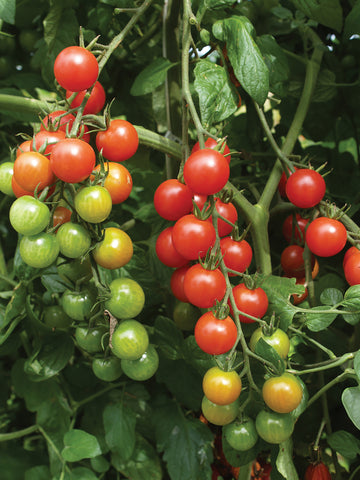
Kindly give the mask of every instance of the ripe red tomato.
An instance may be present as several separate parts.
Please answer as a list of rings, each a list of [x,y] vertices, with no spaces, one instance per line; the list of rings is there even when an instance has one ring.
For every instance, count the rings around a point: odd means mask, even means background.
[[[237,241],[230,237],[225,237],[220,240],[220,248],[223,256],[223,260],[227,268],[236,272],[243,273],[250,266],[252,259],[253,254],[252,249],[248,242],[245,240]],[[235,273],[228,272],[230,276],[234,276]]]
[[[204,351],[212,355],[219,355],[228,352],[235,344],[237,337],[237,328],[233,320],[229,316],[224,319],[218,319],[210,310],[201,316],[196,323],[194,331],[195,339],[199,347]]]
[[[216,233],[214,227],[210,222],[196,218],[192,213],[179,218],[173,227],[172,236],[174,247],[183,257],[189,260],[195,260],[199,257],[205,256],[210,247],[214,246],[216,239]]]
[[[114,162],[105,162],[104,165],[105,171],[108,172],[104,182],[104,186],[109,192],[111,196],[113,205],[122,203],[128,198],[132,190],[133,183],[131,174],[126,167],[121,164]],[[97,165],[93,171],[100,171],[100,165]]]
[[[79,46],[71,46],[62,50],[56,57],[54,65],[54,74],[57,81],[64,89],[79,92],[88,89],[94,84],[97,79],[99,71],[98,63],[95,56],[88,50]]]
[[[41,130],[55,131],[60,130],[66,132],[71,130],[72,125],[75,120],[75,116],[73,114],[69,113],[64,110],[57,110],[50,113],[43,118],[40,129]]]
[[[130,158],[136,153],[139,143],[138,133],[133,125],[128,121],[119,119],[115,119],[110,122],[109,127],[103,131],[99,131],[96,136],[96,144],[97,148],[107,160],[117,162],[124,161]]]
[[[159,234],[157,238],[155,247],[156,253],[160,261],[167,266],[173,268],[178,268],[188,263],[188,259],[182,256],[177,250],[174,245],[172,233],[174,226],[168,227]]]
[[[214,306],[217,301],[221,301],[225,294],[226,290],[226,280],[220,269],[207,270],[200,264],[195,264],[187,270],[187,272],[184,278],[184,289],[185,295],[190,303],[200,308],[210,308]]]
[[[320,462],[313,464],[308,465],[307,470],[306,468],[304,480],[331,480],[331,476],[330,472],[328,468],[324,463],[320,461]]]
[[[39,191],[50,185],[56,180],[50,164],[49,159],[45,156],[37,152],[24,152],[15,159],[14,166],[14,172],[13,176],[20,187],[29,192],[33,192],[37,186]]]
[[[282,231],[285,239],[289,244],[293,239],[294,241],[304,243],[305,235],[305,229],[308,223],[309,223],[309,219],[301,218],[300,214],[296,213],[294,221],[294,215],[289,215],[285,220],[283,224]]]
[[[120,268],[127,264],[131,259],[133,255],[133,245],[131,239],[128,234],[119,228],[113,227],[107,227],[105,230],[104,237],[102,241],[96,244],[95,248],[93,251],[93,257],[96,263],[102,267],[113,270],[114,269]]]
[[[291,277],[301,278],[305,276],[305,267],[303,255],[304,253],[304,248],[297,245],[290,245],[285,248],[281,254],[281,258],[280,260],[281,266],[286,276]]]
[[[26,140],[20,144],[16,151],[16,157],[18,157],[21,153],[26,152],[28,152],[32,150],[32,140]]]
[[[260,287],[253,289],[247,288],[245,284],[241,283],[232,288],[234,300],[238,310],[242,312],[257,318],[262,318],[265,314],[267,310],[268,306],[268,298],[264,290]],[[256,321],[245,316],[240,314],[239,317],[240,321],[244,323],[252,323]],[[230,310],[232,311],[231,305]]]
[[[50,164],[54,173],[59,179],[69,183],[78,183],[86,179],[91,173],[95,165],[96,158],[95,153],[92,147],[84,141],[76,138],[65,138],[54,145],[50,157]]]
[[[101,111],[104,106],[106,100],[106,96],[105,91],[100,82],[96,81],[93,87],[90,95],[87,101],[83,111],[83,115],[90,114],[96,114]],[[71,103],[71,109],[79,108],[88,90],[85,89],[77,93],[77,94]],[[69,98],[76,92],[68,90],[66,92],[66,98]]]
[[[240,377],[235,370],[227,371],[222,370],[217,365],[207,370],[203,378],[202,385],[203,391],[206,397],[212,402],[218,405],[226,405],[235,401],[240,395],[242,387],[242,382]]]
[[[36,151],[41,151],[45,155],[49,155],[51,152],[55,144],[61,140],[65,139],[66,135],[64,131],[61,130],[55,131],[40,130],[34,137],[35,141],[35,147]]]
[[[344,273],[346,280],[351,286],[360,284],[360,255],[356,253],[354,254],[349,256],[344,264]]]
[[[222,202],[218,197],[215,203],[215,207],[218,213],[228,221],[232,224],[227,223],[224,219],[219,218],[217,224],[219,237],[223,237],[230,234],[233,229],[233,227],[236,223],[238,219],[238,214],[236,209],[233,203],[229,202],[229,203]],[[210,217],[210,222],[213,219]]]
[[[300,169],[291,174],[286,183],[286,194],[291,203],[300,208],[311,208],[318,204],[321,201],[325,194],[326,186],[324,179],[319,172],[309,169]]]
[[[161,217],[167,220],[177,220],[183,216],[191,212],[193,207],[192,198],[192,192],[188,186],[175,179],[170,179],[161,183],[157,188],[154,195],[154,205],[157,212]]]
[[[347,238],[347,231],[343,224],[338,220],[325,217],[318,217],[310,223],[306,231],[306,242],[311,252],[321,257],[328,257],[333,256],[340,252],[346,244]]]
[[[202,149],[190,155],[185,163],[183,173],[185,182],[194,193],[209,195],[219,192],[225,185],[229,178],[230,170],[229,165],[226,159],[221,153],[211,149]]]
[[[280,179],[278,186],[278,190],[281,197],[286,198],[287,198],[286,191],[286,185],[288,177],[284,171],[281,176]],[[294,167],[296,172],[297,169],[298,171],[298,167]],[[290,171],[288,168],[287,170],[289,173],[290,175]]]
[[[207,195],[197,194],[193,194],[193,200],[200,210],[200,211],[203,210],[203,209],[208,198],[208,196]]]
[[[112,202],[110,194],[104,187],[98,185],[81,188],[75,195],[74,204],[76,211],[84,221],[91,223],[99,223],[105,221],[108,217],[112,209]]]
[[[351,246],[346,252],[343,259],[343,268],[344,268],[349,258],[355,254],[359,254],[360,252],[360,250],[355,246]]]
[[[185,293],[184,288],[184,279],[186,274],[188,270],[191,266],[188,264],[176,269],[172,274],[170,281],[170,287],[173,294],[176,298],[182,302],[188,302],[188,299]]]
[[[282,375],[268,378],[263,385],[262,393],[265,404],[274,411],[280,413],[289,413],[295,409],[300,404],[303,394],[303,390],[300,383],[297,379],[295,375],[285,372]]]
[[[218,142],[214,139],[210,137],[205,141],[205,148],[213,149],[217,149],[219,146]],[[224,149],[222,153],[225,157],[229,164],[231,160],[230,150],[226,143],[223,144]],[[196,151],[200,150],[200,146],[199,142],[196,142],[191,151],[191,154],[196,152]]]

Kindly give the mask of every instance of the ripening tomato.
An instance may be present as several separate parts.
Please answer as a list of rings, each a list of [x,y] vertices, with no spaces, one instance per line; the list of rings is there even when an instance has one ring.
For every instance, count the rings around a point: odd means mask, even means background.
[[[229,178],[230,170],[229,164],[226,159],[221,153],[211,149],[202,149],[190,155],[185,163],[183,173],[185,182],[194,193],[210,195],[217,193],[225,186]]]
[[[111,196],[113,205],[122,203],[128,198],[132,190],[133,183],[131,174],[126,167],[121,164],[114,162],[104,162],[104,168],[107,173],[103,186],[107,189]],[[94,169],[95,172],[99,172],[101,168],[98,164]],[[95,178],[92,175],[91,178]]]
[[[216,301],[221,301],[225,294],[226,290],[226,280],[219,268],[210,270],[205,268],[200,264],[195,264],[189,268],[184,278],[184,289],[185,295],[190,303],[200,308],[212,308],[216,303]]]
[[[255,424],[257,432],[262,439],[271,444],[279,444],[285,441],[292,435],[294,428],[294,421],[290,414],[284,414],[263,410],[261,410],[256,417]]]
[[[187,272],[191,265],[188,264],[176,269],[172,274],[170,281],[170,287],[173,294],[176,298],[182,302],[188,302],[188,300],[184,290],[184,279]]]
[[[74,204],[76,211],[84,221],[91,223],[100,223],[107,219],[112,209],[112,202],[110,194],[104,187],[97,185],[93,186],[82,187],[75,195]]]
[[[220,355],[229,351],[235,344],[237,337],[237,328],[233,320],[229,316],[224,319],[220,319],[215,316],[213,312],[208,311],[199,318],[195,326],[194,333],[196,342],[203,351],[212,355]]]
[[[225,237],[220,240],[220,246],[221,252],[223,256],[223,260],[227,268],[236,272],[243,273],[250,266],[252,259],[253,254],[252,249],[248,242],[245,240],[237,241],[230,237]],[[235,273],[229,272],[229,276],[233,276],[237,274]]]
[[[73,138],[65,138],[54,145],[50,157],[50,161],[51,169],[58,178],[68,183],[78,183],[86,179],[91,173],[95,165],[96,159],[94,150],[90,145],[81,139]]]
[[[15,159],[14,166],[14,176],[15,180],[19,185],[20,187],[29,192],[33,192],[37,186],[38,190],[42,190],[47,186],[51,185],[56,180],[49,160],[46,156],[36,152],[24,152]]]
[[[230,234],[232,232],[233,228],[236,223],[238,219],[238,214],[234,204],[230,202],[226,203],[222,201],[218,198],[216,198],[215,207],[219,215],[225,219],[219,218],[217,224],[219,237],[223,237]],[[209,221],[212,221],[212,217],[210,217]]]
[[[304,285],[305,288],[304,293],[300,294],[291,294],[292,302],[294,305],[298,305],[304,301],[308,296],[308,292],[307,285],[305,277],[303,278],[296,279],[296,284],[299,285]]]
[[[291,174],[286,183],[286,194],[291,203],[300,208],[311,208],[318,204],[324,197],[326,189],[326,185],[324,179],[319,172],[309,169],[300,169]]]
[[[53,216],[53,227],[57,227],[71,220],[72,211],[67,208],[61,205],[58,205],[54,211]]]
[[[104,232],[104,236],[103,240],[96,244],[95,248],[92,253],[94,259],[97,264],[104,268],[111,269],[111,270],[123,267],[125,265],[130,261],[133,255],[133,245],[131,239],[128,234],[119,228],[115,227],[107,227]]]
[[[62,50],[56,57],[54,65],[54,74],[57,81],[64,89],[79,92],[88,89],[94,84],[97,79],[99,71],[98,63],[95,56],[90,51],[83,47],[77,46],[71,46]]]
[[[232,291],[235,303],[239,311],[247,314],[257,318],[262,318],[265,314],[267,310],[268,306],[268,298],[264,290],[260,287],[250,289],[244,284],[241,283],[233,287]],[[249,318],[244,315],[240,314],[239,317],[240,321],[244,323],[252,323],[256,321]],[[230,311],[232,311],[232,308],[229,299]]]
[[[295,215],[289,215],[285,220],[282,227],[282,232],[284,237],[289,244],[293,240],[299,242],[304,243],[305,237],[305,231],[306,227],[309,222],[309,219],[302,218],[300,214],[296,213]]]
[[[223,143],[221,148],[219,149],[219,143],[214,139],[210,137],[205,141],[205,148],[218,150],[219,151],[225,156],[225,157],[229,164],[231,160],[230,150],[226,143]],[[199,142],[196,142],[191,151],[191,154],[196,152],[196,151],[200,150],[200,146]]]
[[[216,366],[214,366],[207,370],[203,378],[202,385],[203,391],[206,397],[212,402],[218,405],[226,405],[235,401],[240,395],[242,387],[242,382],[240,377],[237,372],[233,370],[229,371],[225,371]]]
[[[28,152],[32,150],[32,140],[26,140],[20,144],[16,151],[16,157],[18,157],[21,153]]]
[[[83,111],[83,115],[92,114],[96,114],[101,111],[105,104],[106,98],[105,90],[104,89],[100,82],[96,81],[92,89]],[[78,108],[82,103],[87,92],[85,88],[83,91],[79,91],[71,103],[71,108],[74,109]],[[68,90],[66,92],[66,99],[70,98],[76,92]]]
[[[17,182],[14,176],[14,174],[11,179],[11,187],[14,194],[17,198],[19,198],[25,195],[34,197],[34,192],[30,192],[22,188]]]
[[[96,147],[108,161],[119,162],[127,160],[136,153],[139,143],[138,133],[133,125],[129,121],[118,119],[113,119],[110,123],[107,129],[103,131],[99,131],[96,136]]]
[[[300,404],[303,394],[303,390],[295,375],[286,372],[281,375],[267,379],[263,385],[262,392],[263,398],[267,406],[277,413],[289,413],[295,409]]]
[[[240,451],[246,451],[252,448],[257,442],[258,438],[258,434],[256,430],[255,423],[251,418],[245,418],[240,421],[235,421],[223,427],[223,434],[226,440],[233,449]]]
[[[188,259],[187,259],[180,254],[174,246],[173,237],[172,235],[174,226],[168,227],[159,234],[156,241],[155,248],[158,259],[165,265],[172,268],[178,268],[188,263]]]
[[[193,207],[192,198],[192,192],[188,186],[175,179],[169,179],[161,183],[157,188],[154,195],[154,205],[157,212],[161,217],[171,221],[177,220],[183,216],[191,212]]]
[[[290,347],[290,341],[288,335],[284,331],[279,328],[275,329],[270,335],[265,332],[262,327],[258,327],[252,334],[250,338],[249,345],[250,349],[255,352],[256,345],[260,338],[261,338],[272,347],[274,348],[281,358],[285,359],[287,357]]]
[[[238,398],[232,403],[225,405],[218,405],[212,402],[204,395],[201,406],[202,412],[205,418],[211,423],[215,425],[222,426],[229,424],[234,421],[237,416],[239,412],[240,403]]]
[[[172,236],[174,247],[183,257],[189,260],[195,260],[206,255],[207,251],[215,244],[216,238],[216,233],[214,227],[210,222],[196,218],[192,213],[179,218],[173,227]]]
[[[345,226],[338,220],[325,217],[318,217],[310,223],[306,231],[306,242],[311,252],[321,257],[327,257],[334,256],[342,250],[347,241],[347,232]]]
[[[320,461],[316,463],[308,465],[307,470],[306,468],[304,480],[331,480],[332,477],[328,468],[323,462]]]

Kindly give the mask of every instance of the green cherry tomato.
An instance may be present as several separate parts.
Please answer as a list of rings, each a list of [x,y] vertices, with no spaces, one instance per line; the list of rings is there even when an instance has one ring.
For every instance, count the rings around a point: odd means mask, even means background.
[[[141,357],[147,349],[149,345],[149,338],[145,327],[139,322],[135,320],[129,319],[127,320],[123,320],[116,328],[112,336],[112,351],[118,358],[122,359],[135,360]]]
[[[241,421],[235,421],[223,427],[223,434],[230,446],[236,450],[245,451],[251,449],[256,443],[258,439],[258,434],[256,430],[255,423],[251,418],[247,418]]]
[[[237,416],[239,412],[240,403],[239,398],[233,402],[229,404],[225,405],[218,405],[212,402],[204,395],[201,406],[202,412],[205,418],[211,423],[215,425],[223,426],[229,424],[234,421]]]
[[[87,289],[78,292],[67,290],[62,294],[61,303],[62,307],[67,315],[74,320],[78,321],[82,321],[86,319],[90,314],[94,303],[94,298],[92,292]]]
[[[112,200],[109,192],[103,186],[89,186],[81,189],[76,193],[74,202],[76,211],[84,221],[91,223],[100,223],[107,219],[112,209]]]
[[[36,235],[29,236],[25,236],[21,239],[19,248],[21,257],[25,263],[34,268],[44,268],[49,266],[57,259],[59,252],[59,244],[55,235],[43,232]]]
[[[60,252],[64,255],[70,258],[78,258],[85,254],[88,250],[91,244],[91,238],[89,233],[82,225],[71,222],[67,222],[60,226],[56,234],[59,242]]]
[[[109,356],[105,358],[103,357],[94,357],[92,363],[92,369],[95,376],[101,380],[108,382],[112,382],[118,379],[122,375],[121,360],[114,356]]]
[[[93,328],[78,326],[75,331],[75,338],[78,346],[84,350],[89,353],[97,353],[103,351],[102,343],[103,337],[107,332],[107,328],[103,326],[91,327]]]
[[[159,358],[156,350],[153,345],[149,344],[148,348],[139,359],[133,360],[121,359],[121,366],[124,373],[131,379],[137,381],[144,381],[149,379],[154,375],[158,368],[159,362]]]
[[[10,207],[9,216],[10,222],[13,228],[19,233],[23,235],[35,235],[43,231],[50,221],[50,212],[48,208],[45,204],[31,196],[26,195],[16,199]]]
[[[0,191],[5,194],[13,197],[15,196],[11,186],[13,173],[13,163],[11,162],[5,162],[0,165]]]
[[[290,414],[283,414],[275,412],[270,412],[265,410],[261,410],[257,415],[255,423],[256,429],[260,437],[267,442],[273,444],[279,444],[283,442],[289,438],[292,434],[294,427],[294,422]]]
[[[260,338],[261,338],[274,348],[281,358],[285,359],[288,354],[290,346],[290,342],[289,338],[285,332],[279,328],[274,331],[271,335],[266,335],[261,327],[260,327],[255,330],[251,336],[249,344],[250,349],[254,352],[256,345]]]
[[[73,320],[64,312],[63,308],[59,305],[51,305],[45,307],[43,311],[43,320],[45,324],[51,328],[66,329],[70,327]]]
[[[120,319],[130,319],[138,315],[143,309],[145,301],[145,296],[142,287],[134,280],[127,278],[115,278],[110,284],[110,296],[105,303],[105,307],[111,312],[111,314]]]
[[[173,318],[174,322],[179,329],[186,331],[193,331],[196,323],[201,314],[200,310],[196,307],[189,303],[178,301],[175,306],[173,312]]]

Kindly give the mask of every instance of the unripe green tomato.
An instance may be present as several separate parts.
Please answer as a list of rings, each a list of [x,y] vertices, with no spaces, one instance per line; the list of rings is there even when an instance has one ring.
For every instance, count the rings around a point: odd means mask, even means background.
[[[211,36],[210,37],[210,32],[206,29],[204,29],[202,28],[199,33],[201,41],[202,40],[207,46],[210,42]]]
[[[19,233],[23,235],[37,235],[45,229],[50,220],[50,212],[48,207],[42,202],[29,195],[25,195],[16,199],[12,204],[10,208],[9,215],[10,222],[13,228]]]
[[[36,43],[41,37],[40,33],[37,32],[32,29],[25,29],[20,31],[18,39],[21,47],[24,51],[29,53],[34,51]]]
[[[63,308],[59,305],[51,305],[45,307],[43,311],[43,320],[45,324],[51,328],[66,329],[70,327],[72,323],[72,319],[64,312]]]
[[[201,406],[202,412],[205,418],[211,423],[215,425],[223,426],[229,424],[234,421],[237,416],[239,412],[240,402],[239,398],[233,402],[229,404],[225,405],[218,405],[212,402],[204,395]]]
[[[93,327],[92,328],[80,326],[76,328],[75,334],[75,338],[79,347],[89,353],[97,353],[103,350],[102,342],[103,336],[107,333],[107,329],[103,326]]]
[[[127,278],[115,278],[110,284],[110,296],[105,303],[105,307],[110,311],[110,313],[119,319],[131,319],[139,314],[143,309],[145,301],[145,296],[142,287],[134,280]]]
[[[109,356],[105,358],[103,357],[97,357],[93,358],[92,365],[92,369],[95,376],[101,380],[108,382],[112,382],[118,379],[122,375],[121,360],[114,356]]]
[[[287,335],[284,331],[279,328],[274,331],[271,335],[266,335],[263,331],[262,327],[258,327],[252,334],[249,342],[249,347],[254,353],[256,345],[260,338],[261,338],[274,348],[281,358],[285,359],[289,352],[290,345],[290,341]]]
[[[153,345],[149,344],[148,348],[139,359],[133,360],[121,359],[121,366],[123,371],[127,376],[133,380],[138,381],[143,381],[147,380],[153,376],[157,370],[159,365],[159,358],[156,350]]]
[[[223,433],[225,438],[231,447],[235,449],[235,450],[244,451],[251,449],[256,443],[258,439],[258,434],[255,426],[255,422],[250,418],[247,418],[241,421],[235,421],[223,427]]]
[[[91,243],[91,238],[89,233],[82,225],[74,223],[70,221],[65,223],[58,228],[57,235],[61,254],[62,254],[70,258],[78,258],[85,254],[90,247]]]
[[[140,322],[131,319],[121,321],[113,333],[111,341],[112,345],[112,351],[118,358],[122,359],[135,360],[141,357],[147,349],[149,345],[149,338],[145,327]]]
[[[59,253],[59,245],[56,236],[52,234],[44,232],[38,233],[40,234],[29,236],[25,236],[21,238],[19,248],[20,254],[23,261],[30,266],[36,268],[45,268],[54,263]]]
[[[61,298],[61,303],[62,307],[67,315],[74,320],[78,321],[82,321],[89,317],[91,313],[94,302],[94,297],[92,293],[89,289],[85,289],[80,291],[74,291],[66,290],[63,294]]]
[[[193,331],[193,330],[198,319],[201,315],[201,313],[199,309],[193,305],[189,303],[178,301],[175,306],[173,312],[173,318],[174,322],[179,329],[186,331]]]
[[[4,54],[9,55],[15,50],[16,44],[15,39],[13,36],[4,34],[5,33],[1,33],[0,36],[0,54]]]
[[[0,191],[5,194],[13,197],[15,196],[11,186],[13,173],[13,162],[5,162],[0,165]]]
[[[283,414],[275,412],[265,411],[267,410],[261,410],[258,414],[256,418],[255,423],[256,429],[260,437],[267,442],[271,444],[279,444],[283,442],[289,438],[292,434],[294,429],[294,422],[290,414]]]

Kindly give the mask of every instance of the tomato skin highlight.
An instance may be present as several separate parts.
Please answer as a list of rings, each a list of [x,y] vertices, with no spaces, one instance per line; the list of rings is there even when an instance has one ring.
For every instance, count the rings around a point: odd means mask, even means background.
[[[265,381],[262,390],[263,398],[267,406],[277,413],[290,413],[300,404],[303,393],[302,387],[295,376],[286,372],[278,377],[271,377]]]
[[[299,169],[291,174],[286,183],[286,194],[290,202],[300,208],[312,208],[320,202],[324,196],[326,191],[326,186],[325,181],[319,172],[309,169]]]
[[[103,156],[109,161],[118,162],[124,161],[130,158],[136,153],[139,143],[138,133],[133,125],[128,121],[119,119],[115,119],[110,122],[108,129],[104,131],[99,131],[96,136],[96,145],[99,152],[101,151]]]
[[[220,269],[208,270],[204,268],[200,264],[196,264],[189,268],[184,278],[184,289],[185,295],[190,303],[200,308],[210,308],[214,306],[217,301],[221,301],[226,292],[226,280]]]
[[[172,238],[175,249],[185,258],[189,260],[195,260],[199,257],[205,256],[209,248],[215,244],[216,238],[216,233],[214,227],[210,222],[198,219],[191,213],[180,218],[173,227]]]
[[[57,81],[64,89],[79,92],[88,89],[94,84],[98,77],[99,67],[95,56],[88,50],[83,47],[75,46],[71,46],[62,50],[55,59],[54,68],[54,74]]]
[[[175,179],[170,179],[161,183],[157,188],[154,195],[154,205],[157,212],[162,218],[170,221],[174,221],[191,212],[193,207],[192,198],[192,192],[188,186]]]
[[[262,318],[265,314],[268,308],[268,298],[264,290],[260,287],[253,289],[247,288],[245,284],[241,283],[232,288],[234,300],[238,309],[242,312],[257,318]],[[244,323],[252,323],[256,321],[245,316],[240,314],[239,317],[240,321]],[[230,312],[232,312],[231,304],[230,306]]]
[[[50,164],[53,172],[59,179],[69,183],[78,183],[88,178],[95,166],[95,153],[92,147],[84,141],[76,138],[65,138],[54,145],[50,157]]]
[[[205,352],[212,355],[219,355],[228,352],[235,344],[237,337],[237,328],[233,320],[229,316],[221,320],[215,317],[213,313],[210,311],[203,314],[196,323],[194,331],[195,339],[199,347]]]
[[[321,257],[328,257],[333,256],[340,252],[344,247],[347,241],[347,232],[345,226],[340,221],[325,217],[318,217],[310,223],[306,231],[306,242],[311,252]]]
[[[255,423],[256,429],[260,437],[267,442],[271,444],[279,444],[283,442],[289,438],[292,434],[294,429],[294,422],[290,414],[283,414],[275,412],[265,411],[267,410],[261,410],[258,414],[256,418]]]
[[[219,367],[215,366],[208,369],[203,378],[202,385],[203,391],[206,397],[212,402],[218,405],[226,405],[235,401],[240,395],[242,387],[242,381],[236,371],[222,371]]]

